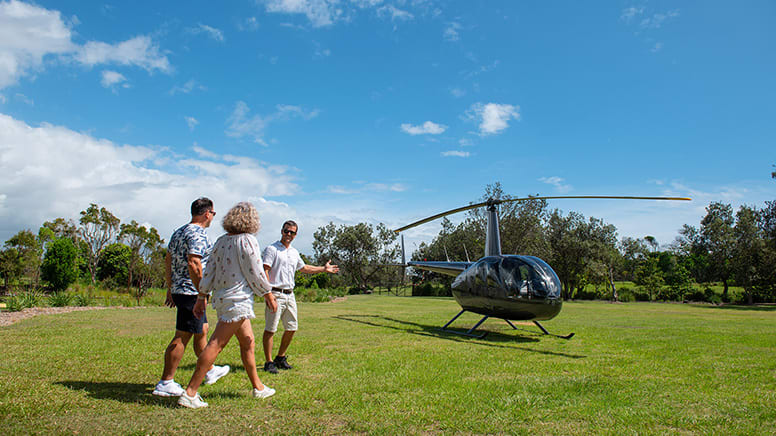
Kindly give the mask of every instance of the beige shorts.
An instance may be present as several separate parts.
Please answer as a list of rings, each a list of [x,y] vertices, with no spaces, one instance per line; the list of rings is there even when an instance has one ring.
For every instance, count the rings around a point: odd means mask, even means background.
[[[278,307],[275,313],[271,312],[269,308],[265,304],[265,331],[275,333],[277,329],[280,320],[283,320],[283,327],[285,331],[296,331],[298,328],[297,307],[294,293],[286,294],[279,292],[272,292],[277,302]]]

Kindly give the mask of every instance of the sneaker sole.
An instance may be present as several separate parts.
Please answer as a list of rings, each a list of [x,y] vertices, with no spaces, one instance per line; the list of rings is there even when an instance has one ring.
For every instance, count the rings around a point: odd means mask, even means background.
[[[179,397],[182,395],[180,394],[174,394],[162,391],[154,390],[152,393],[153,395],[161,397]]]
[[[221,378],[228,374],[228,373],[212,379],[206,379],[204,382],[204,384],[209,385],[211,385],[215,383]]]

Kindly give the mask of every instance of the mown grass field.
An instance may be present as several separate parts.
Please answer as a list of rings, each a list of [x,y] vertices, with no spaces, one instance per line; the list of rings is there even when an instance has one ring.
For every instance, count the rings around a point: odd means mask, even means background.
[[[301,327],[288,356],[295,369],[275,375],[260,373],[261,379],[278,391],[270,400],[254,400],[240,360],[236,343],[230,343],[217,362],[231,365],[235,371],[214,385],[199,390],[211,407],[199,410],[178,409],[172,400],[153,397],[150,393],[161,372],[163,351],[170,339],[174,323],[174,310],[164,308],[110,309],[37,317],[0,329],[0,418],[3,434],[94,433],[140,434],[173,433],[212,434],[266,433],[289,434],[467,434],[490,433],[525,434],[774,434],[776,427],[776,307],[743,308],[644,303],[568,302],[557,319],[544,323],[553,333],[577,333],[571,341],[541,335],[532,325],[516,332],[501,320],[489,320],[482,326],[493,333],[481,341],[435,331],[459,310],[454,300],[444,298],[408,298],[374,295],[349,297],[341,303],[300,303]],[[185,385],[196,361],[189,349],[175,380]],[[456,322],[456,327],[472,326],[479,318],[468,313]],[[264,321],[254,320],[254,331],[260,336]]]

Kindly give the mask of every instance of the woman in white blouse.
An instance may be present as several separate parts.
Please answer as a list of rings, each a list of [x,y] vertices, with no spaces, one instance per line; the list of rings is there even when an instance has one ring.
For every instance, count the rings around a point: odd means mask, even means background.
[[[205,311],[205,307],[208,296],[212,293],[212,303],[218,317],[218,322],[206,347],[198,358],[196,368],[188,385],[177,404],[191,408],[207,407],[207,403],[203,401],[197,391],[204,379],[205,374],[232,336],[236,336],[239,343],[242,361],[253,388],[253,397],[266,398],[274,394],[275,390],[263,384],[257,375],[254,351],[254,336],[250,320],[256,317],[253,310],[254,294],[263,296],[270,307],[276,306],[267,277],[262,266],[261,251],[254,235],[260,228],[259,216],[254,206],[247,202],[240,202],[227,213],[222,222],[223,228],[228,232],[216,241],[200,282],[198,286],[199,296],[193,311],[199,318]]]

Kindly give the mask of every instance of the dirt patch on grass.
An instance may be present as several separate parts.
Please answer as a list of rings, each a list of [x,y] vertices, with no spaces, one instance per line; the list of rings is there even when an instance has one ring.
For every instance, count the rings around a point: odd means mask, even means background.
[[[0,326],[7,326],[28,318],[30,318],[41,315],[67,313],[69,312],[91,310],[98,310],[111,308],[122,309],[135,309],[133,308],[117,306],[88,306],[82,307],[78,307],[44,307],[26,308],[21,311],[11,312],[0,312]]]
[[[337,303],[341,302],[346,301],[347,298],[345,297],[337,297],[329,301],[331,303]]]

